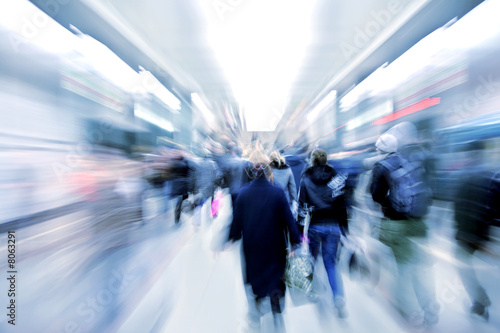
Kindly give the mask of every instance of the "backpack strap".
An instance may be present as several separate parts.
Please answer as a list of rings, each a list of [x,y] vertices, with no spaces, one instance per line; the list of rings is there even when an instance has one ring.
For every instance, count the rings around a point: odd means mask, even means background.
[[[389,172],[394,173],[394,177],[398,177],[402,175],[407,172],[412,171],[421,167],[422,167],[421,163],[417,162],[411,162],[406,159],[402,157],[398,154],[394,154],[395,159],[397,160],[397,164],[395,165],[391,163],[390,164],[387,160],[383,160],[379,162],[380,164],[389,170]]]
[[[392,172],[400,167],[400,165],[398,166],[393,165],[393,164],[388,161],[387,162],[387,158],[383,160],[378,162],[378,163],[384,167],[390,172]],[[400,160],[399,156],[397,155],[392,155],[398,157],[398,160]],[[398,164],[400,164],[399,162]]]

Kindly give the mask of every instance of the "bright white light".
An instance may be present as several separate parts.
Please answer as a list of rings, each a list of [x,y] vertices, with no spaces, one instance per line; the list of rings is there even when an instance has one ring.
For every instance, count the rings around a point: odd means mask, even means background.
[[[496,41],[492,40],[492,37],[500,35],[500,24],[498,24],[498,18],[500,11],[500,1],[496,0],[487,0],[475,8],[454,24],[447,30],[446,43],[449,48],[456,49],[466,49],[479,46],[484,43],[488,42],[493,43],[498,43],[498,37]]]
[[[180,100],[161,83],[151,72],[141,69],[140,74],[139,72],[141,78],[141,82],[140,86],[144,88],[149,92],[155,95],[164,103],[174,110],[180,110],[181,106],[180,104]]]
[[[397,87],[410,78],[415,76],[420,71],[426,68],[431,64],[435,62],[433,57],[444,49],[446,41],[446,33],[447,29],[443,28],[439,28],[425,37],[413,46],[392,63],[389,66],[386,74],[387,81],[392,82],[391,86],[393,88]]]
[[[141,71],[140,75],[107,47],[90,36],[80,33],[76,35],[64,28],[29,1],[18,0],[16,1],[0,1],[0,24],[7,29],[16,33],[20,36],[19,40],[13,41],[13,46],[20,47],[24,43],[33,44],[49,52],[59,54],[78,54],[82,56],[73,58],[74,61],[79,61],[86,66],[90,65],[93,69],[116,86],[128,92],[148,92],[153,94],[174,111],[180,110],[180,100],[164,86],[149,71]]]
[[[376,70],[361,82],[342,98],[339,103],[341,112],[347,111],[351,109],[365,98],[375,95],[379,95],[385,92],[395,89],[409,79],[415,77],[419,71],[425,70],[432,64],[437,65],[434,56],[443,50],[445,41],[446,28],[439,28],[428,35],[413,46],[389,65],[386,63]],[[355,125],[353,121],[351,127]]]
[[[100,74],[110,81],[116,86],[126,91],[130,91],[130,87],[135,85],[139,78],[139,74],[129,66],[106,46],[88,35],[80,34],[78,36],[79,41],[77,49],[83,57],[82,61],[88,64]]]
[[[276,99],[273,100],[272,96],[262,96],[262,97],[246,103],[247,104],[241,104],[240,107],[244,114],[246,127],[247,131],[274,131],[284,113],[284,102]]]
[[[0,1],[0,25],[20,36],[19,40],[13,40],[11,45],[15,48],[20,48],[25,43],[31,44],[41,48],[48,52],[58,54],[65,54],[74,50],[77,39],[74,35],[30,2],[25,0],[18,0],[14,1]]]
[[[191,95],[191,99],[192,101],[198,109],[200,111],[201,111],[204,116],[208,122],[213,122],[214,120],[214,116],[211,111],[210,111],[197,93],[192,93]]]
[[[79,46],[79,51],[84,57],[83,61],[89,64],[102,75],[119,87],[128,92],[135,93],[150,93],[154,95],[171,109],[175,114],[181,107],[180,100],[171,92],[150,72],[141,68],[140,72],[138,73],[122,60],[107,47],[90,36],[82,34],[79,35],[81,42]]]
[[[134,106],[134,115],[154,125],[164,129],[170,132],[173,132],[174,130],[172,123],[163,118],[162,118],[148,109],[141,105],[136,103]]]
[[[337,90],[333,90],[319,102],[307,116],[307,120],[312,123],[313,122],[314,122],[321,112],[331,105],[336,99],[337,95]]]
[[[391,89],[393,86],[393,79],[395,78],[388,79],[388,69],[387,64],[389,63],[385,63],[378,68],[350,91],[342,98],[339,103],[340,111],[343,112],[347,111],[351,109],[356,105],[363,99],[369,96]]]
[[[247,131],[269,130],[275,124],[275,119],[280,112],[271,110],[283,110],[288,98],[289,90],[297,74],[311,38],[311,16],[316,1],[290,0],[277,0],[273,1],[253,0],[242,3],[233,1],[228,5],[232,8],[224,12],[223,18],[212,5],[207,7],[207,1],[200,1],[200,5],[205,5],[208,23],[209,40],[224,71],[231,84],[233,92],[237,100],[246,109]]]

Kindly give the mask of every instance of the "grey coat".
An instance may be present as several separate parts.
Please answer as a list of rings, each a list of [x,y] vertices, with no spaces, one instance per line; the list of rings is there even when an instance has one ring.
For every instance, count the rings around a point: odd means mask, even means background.
[[[291,206],[294,201],[297,201],[297,195],[296,186],[293,174],[291,168],[287,166],[279,168],[272,168],[273,176],[273,180],[274,184],[284,189],[285,195],[287,199],[289,205]]]

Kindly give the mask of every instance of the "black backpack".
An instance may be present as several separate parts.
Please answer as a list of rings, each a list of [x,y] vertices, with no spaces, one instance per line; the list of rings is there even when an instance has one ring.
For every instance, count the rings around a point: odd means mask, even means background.
[[[389,170],[390,179],[388,180],[390,189],[389,194],[389,201],[392,208],[402,215],[408,218],[421,218],[427,213],[431,200],[432,192],[428,184],[426,172],[423,161],[416,161],[410,162],[398,154],[394,154],[390,161],[384,160],[379,163]]]

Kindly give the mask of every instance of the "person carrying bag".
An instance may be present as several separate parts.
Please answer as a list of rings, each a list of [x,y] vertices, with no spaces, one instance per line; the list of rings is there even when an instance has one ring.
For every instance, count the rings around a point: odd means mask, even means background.
[[[309,211],[304,219],[304,229],[302,237],[302,242],[299,247],[293,249],[289,245],[289,254],[287,260],[287,264],[284,276],[284,280],[288,288],[291,299],[295,306],[299,306],[316,300],[318,296],[313,289],[314,259],[309,250],[307,235],[310,219],[310,213]]]
[[[301,178],[299,194],[299,224],[313,207],[313,213],[310,218],[309,226],[305,232],[309,243],[309,250],[315,261],[321,251],[323,261],[333,295],[338,317],[343,318],[348,317],[342,280],[337,266],[337,254],[341,236],[346,235],[348,230],[347,217],[347,212],[344,193],[347,175],[337,171],[331,166],[327,164],[327,155],[324,150],[317,148],[311,153],[311,166],[305,169]]]

